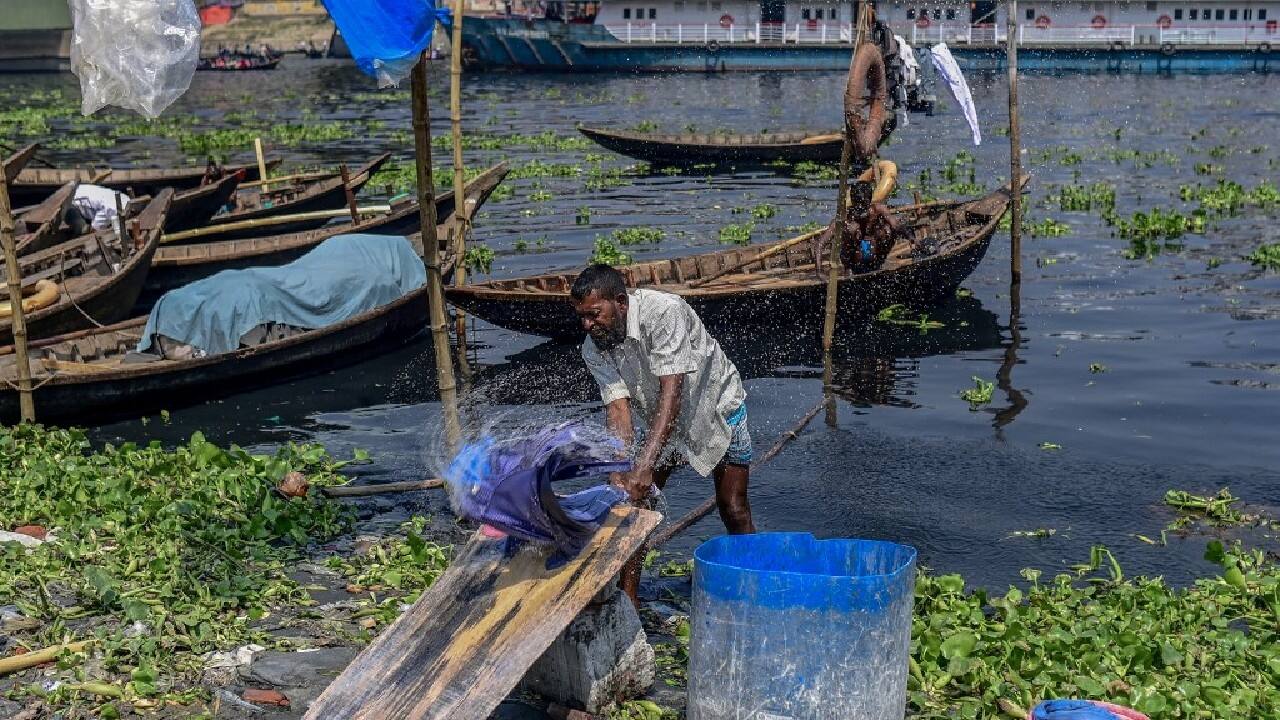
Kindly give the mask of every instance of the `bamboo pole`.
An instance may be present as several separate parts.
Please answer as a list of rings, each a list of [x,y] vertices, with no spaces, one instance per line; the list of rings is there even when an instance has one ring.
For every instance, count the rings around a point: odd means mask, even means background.
[[[850,165],[853,152],[852,134],[846,120],[840,161],[836,217],[837,231],[832,239],[826,293],[822,345],[824,356],[824,390],[827,400],[826,422],[833,427],[836,423],[836,405],[831,388],[833,377],[831,350],[833,344],[838,301],[838,282],[841,271],[840,247],[848,206]],[[869,6],[867,0],[860,0],[849,73],[852,73],[858,50],[863,42],[868,20]]]
[[[243,182],[237,185],[237,189],[243,189],[261,186],[268,184],[276,184],[301,180],[307,180],[311,181],[328,179],[333,177],[334,173],[330,171],[312,171],[282,176],[278,176],[267,180],[262,180]]]
[[[466,285],[466,264],[464,260],[467,236],[471,225],[471,209],[468,205],[464,191],[465,181],[462,147],[461,104],[461,72],[462,26],[466,0],[454,0],[451,45],[450,113],[453,157],[453,176],[454,198],[461,198],[455,202],[455,225],[453,229],[453,252],[455,259],[454,281],[456,286]],[[466,314],[462,309],[457,308],[455,330],[459,368],[464,379],[471,377],[466,352]]]
[[[255,137],[254,142],[255,153],[259,171],[259,176],[263,183],[264,192],[267,188],[268,173],[265,160],[262,141],[260,137]]]
[[[1022,272],[1021,251],[1022,212],[1021,201],[1021,161],[1020,130],[1017,93],[1018,78],[1017,61],[1017,0],[1009,0],[1007,23],[1007,50],[1009,97],[1009,126],[1011,178],[1011,283],[1020,284]]]
[[[333,498],[340,497],[361,497],[393,493],[417,491],[441,488],[445,486],[444,481],[438,478],[430,478],[425,480],[394,482],[368,485],[325,487],[320,491],[327,497]]]
[[[90,640],[48,647],[44,649],[23,654],[0,658],[0,676],[27,669],[56,659],[63,652],[81,652],[88,648],[93,641]]]
[[[359,216],[356,198],[350,183],[351,180],[347,165],[344,163],[339,166],[340,175],[342,180],[345,197],[348,207],[352,223],[359,223]]]
[[[428,276],[430,310],[429,325],[432,334],[442,408],[446,448],[451,453],[457,446],[460,436],[456,389],[445,318],[442,274],[440,266],[434,184],[432,174],[430,119],[427,91],[427,53],[423,52],[411,75],[413,125],[416,153],[417,191],[422,223],[424,258]]]
[[[35,412],[32,391],[32,382],[28,350],[28,340],[25,313],[22,305],[21,274],[16,249],[16,230],[9,199],[7,173],[0,169],[0,243],[3,247],[7,285],[11,310],[11,325],[15,352],[21,422],[35,422]]]
[[[352,214],[349,208],[315,211],[211,225],[205,227],[161,235],[160,244],[164,245],[200,237],[245,229],[262,228],[299,221],[342,217]],[[370,215],[390,212],[393,208],[389,205],[373,205],[355,208],[358,215]]]

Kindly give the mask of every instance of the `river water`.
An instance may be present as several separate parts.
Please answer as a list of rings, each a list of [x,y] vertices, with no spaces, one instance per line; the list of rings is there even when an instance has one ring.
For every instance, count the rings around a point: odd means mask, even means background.
[[[1229,179],[1250,188],[1280,171],[1280,76],[1037,76],[1021,80],[1022,124],[1031,183],[1029,222],[1054,219],[1071,227],[1067,236],[1026,239],[1017,346],[1011,346],[1008,235],[999,236],[960,297],[929,314],[945,327],[927,331],[894,325],[843,326],[836,360],[840,399],[836,427],[818,420],[752,480],[752,503],[761,529],[889,539],[916,546],[926,566],[1000,589],[1030,565],[1051,573],[1087,559],[1092,543],[1108,544],[1129,573],[1161,574],[1178,583],[1206,570],[1203,537],[1172,538],[1168,547],[1147,546],[1134,533],[1156,537],[1173,516],[1160,500],[1168,488],[1208,493],[1225,486],[1257,505],[1280,505],[1280,334],[1280,280],[1244,260],[1259,244],[1280,240],[1275,209],[1246,209],[1156,252],[1125,257],[1130,245],[1093,212],[1064,212],[1046,199],[1063,185],[1107,182],[1117,189],[1116,213],[1192,208],[1179,199],[1179,185]],[[583,265],[595,235],[647,225],[667,232],[663,243],[629,250],[642,259],[715,249],[719,228],[751,217],[740,210],[767,203],[779,212],[755,224],[755,241],[795,234],[794,226],[831,217],[834,181],[800,182],[781,169],[709,176],[702,173],[628,175],[624,184],[588,189],[583,176],[509,179],[515,195],[488,203],[477,219],[476,239],[498,252],[491,274],[501,277]],[[93,430],[95,439],[180,441],[197,429],[215,441],[262,447],[290,440],[319,440],[338,454],[365,447],[374,459],[360,474],[370,481],[416,479],[434,471],[439,412],[430,344],[421,339],[396,351],[277,387],[248,391],[172,412],[170,423],[127,421]],[[662,128],[749,131],[837,127],[842,76],[836,73],[746,75],[467,75],[464,92],[466,131],[478,135],[574,134],[575,124],[629,127],[650,120]],[[197,129],[253,124],[342,122],[360,128],[352,137],[283,149],[290,164],[355,163],[385,149],[410,157],[408,93],[373,95],[373,83],[346,64],[290,58],[279,71],[259,74],[200,74],[173,112],[199,117]],[[595,391],[574,348],[478,324],[473,333],[472,417],[601,418]],[[745,377],[757,454],[821,398],[821,362],[814,330],[780,316],[773,331],[725,340],[730,355]],[[953,102],[932,117],[913,115],[884,151],[909,181],[930,168],[936,193],[944,165],[963,150],[975,157],[977,183],[989,189],[1008,177],[1004,76],[970,77],[985,139],[977,148]],[[622,168],[632,163],[599,148],[537,149],[526,145],[467,152],[469,165],[497,160]],[[136,136],[109,148],[56,152],[63,161],[186,162],[173,139]],[[674,475],[668,491],[672,512],[681,513],[709,494],[711,484],[687,471]],[[75,98],[73,77],[6,77],[7,95],[59,88]],[[959,391],[1002,377],[990,404],[972,412]],[[397,511],[448,513],[443,497],[395,501]],[[682,553],[721,528],[713,516],[671,546]],[[447,134],[444,95],[435,95],[433,132]],[[53,127],[82,135],[97,132],[93,124],[64,118]],[[1056,531],[1046,539],[1015,535],[1039,527]],[[591,208],[589,225],[574,222],[583,206]]]

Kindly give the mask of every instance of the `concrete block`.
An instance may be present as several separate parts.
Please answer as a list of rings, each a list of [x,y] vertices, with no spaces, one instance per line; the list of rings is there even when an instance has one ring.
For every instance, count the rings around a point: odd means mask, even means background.
[[[611,593],[597,599],[580,613],[530,669],[520,686],[552,701],[598,714],[609,705],[642,695],[654,684],[654,652],[648,642],[638,614],[629,599],[611,584]]]

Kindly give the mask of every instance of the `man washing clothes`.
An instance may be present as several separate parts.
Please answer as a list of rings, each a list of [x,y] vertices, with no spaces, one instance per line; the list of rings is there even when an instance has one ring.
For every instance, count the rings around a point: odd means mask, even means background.
[[[621,273],[608,265],[593,265],[578,275],[570,291],[573,307],[589,336],[582,346],[582,356],[599,386],[606,409],[609,429],[633,451],[633,470],[615,476],[614,483],[626,489],[633,501],[644,501],[653,486],[663,487],[672,470],[683,460],[702,476],[712,475],[719,514],[729,534],[755,533],[747,492],[752,453],[744,391],[738,372],[690,306],[677,295],[646,289],[627,290]],[[635,559],[623,570],[622,589],[636,601],[640,567]],[[638,439],[633,422],[633,407],[645,428]]]

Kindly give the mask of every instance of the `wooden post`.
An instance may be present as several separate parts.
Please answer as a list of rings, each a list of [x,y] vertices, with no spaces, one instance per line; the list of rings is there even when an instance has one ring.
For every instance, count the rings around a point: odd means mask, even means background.
[[[466,283],[466,268],[464,260],[466,240],[471,224],[471,209],[466,202],[465,185],[465,176],[462,151],[461,104],[460,96],[461,86],[462,30],[465,0],[454,0],[451,42],[451,68],[450,111],[453,157],[453,184],[455,204],[455,225],[453,231],[453,252],[455,260],[454,280],[457,287]],[[467,359],[466,324],[466,314],[459,308],[456,315],[456,335],[458,362],[463,378],[470,378],[470,367]]]
[[[262,191],[267,192],[267,186],[268,172],[265,161],[262,141],[260,137],[255,137],[254,142],[255,152],[262,185]]]
[[[22,305],[21,278],[16,249],[15,222],[12,215],[8,189],[7,173],[0,169],[0,242],[3,246],[6,277],[12,316],[11,322],[17,374],[20,410],[20,419],[24,422],[35,422],[35,416],[28,348],[25,315]]]
[[[414,67],[411,78],[412,109],[416,156],[417,193],[421,217],[424,257],[428,278],[430,310],[429,324],[433,339],[438,382],[441,399],[446,448],[451,454],[460,440],[460,430],[455,383],[444,309],[443,282],[439,257],[439,245],[431,153],[430,116],[427,92],[427,52],[424,51]]]
[[[1011,202],[1010,206],[1011,218],[1011,281],[1016,284],[1021,281],[1021,255],[1020,251],[1022,223],[1021,190],[1021,159],[1020,134],[1017,93],[1018,74],[1017,65],[1017,0],[1009,0],[1007,23],[1007,52],[1009,95],[1009,133],[1011,156]]]
[[[841,232],[847,214],[850,165],[853,152],[852,136],[846,123],[840,161],[836,213],[837,231],[831,241],[828,278],[826,292],[822,347],[824,355],[824,392],[828,398],[826,418],[828,424],[834,426],[836,422],[834,394],[830,392],[833,376],[831,364],[831,350],[833,343],[838,301],[838,283],[841,270],[840,256]],[[849,73],[852,73],[856,55],[864,38],[869,10],[867,0],[860,0]]]
[[[343,183],[344,192],[353,225],[359,222],[359,213],[354,192],[350,184],[350,177],[347,165],[344,163],[339,166],[340,175]]]

